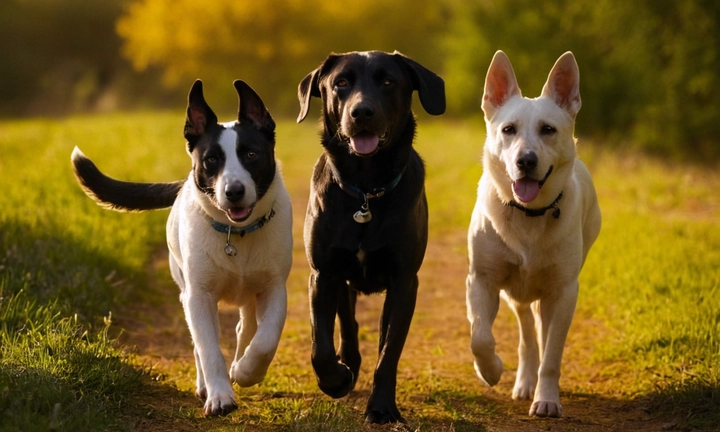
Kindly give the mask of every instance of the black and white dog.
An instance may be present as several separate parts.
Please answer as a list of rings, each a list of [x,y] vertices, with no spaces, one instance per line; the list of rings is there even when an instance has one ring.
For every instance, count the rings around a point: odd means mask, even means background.
[[[192,171],[185,181],[166,183],[135,183],[119,181],[105,176],[76,147],[71,157],[76,178],[88,195],[104,207],[122,211],[140,211],[172,207],[167,224],[167,238],[172,276],[181,289],[180,296],[193,341],[197,372],[196,395],[205,401],[204,415],[221,415],[238,408],[219,344],[218,301],[223,300],[240,308],[240,320],[237,326],[237,351],[229,373],[230,379],[244,388],[261,382],[276,351],[286,316],[286,282],[292,262],[292,221],[291,202],[275,160],[275,123],[258,95],[243,80],[234,82],[240,101],[237,121],[222,124],[204,100],[201,80],[196,80],[189,93],[186,124],[184,130],[188,152],[192,159]]]
[[[330,55],[318,68],[307,75],[299,85],[300,113],[298,123],[307,116],[312,97],[320,97],[323,103],[322,118],[324,129],[321,140],[324,151],[315,165],[305,223],[304,241],[311,272],[309,283],[312,330],[312,362],[320,389],[331,397],[339,398],[348,394],[356,384],[361,362],[358,343],[358,325],[355,318],[356,295],[387,292],[380,324],[379,355],[372,392],[365,411],[366,420],[372,424],[404,421],[395,402],[397,367],[414,312],[418,285],[417,273],[423,260],[427,242],[428,213],[424,187],[424,164],[412,146],[416,125],[411,106],[413,92],[417,90],[423,107],[429,114],[440,115],[445,111],[444,81],[421,65],[401,54],[372,51]],[[336,314],[340,324],[340,348],[336,355],[333,336]]]

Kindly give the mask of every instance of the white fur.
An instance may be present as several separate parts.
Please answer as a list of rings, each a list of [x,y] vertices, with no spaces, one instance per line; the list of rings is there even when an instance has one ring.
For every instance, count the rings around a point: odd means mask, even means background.
[[[562,417],[559,389],[560,366],[566,337],[572,320],[578,294],[578,276],[588,252],[600,231],[601,217],[593,184],[586,166],[575,157],[574,120],[580,106],[579,73],[572,53],[566,53],[558,59],[539,98],[529,99],[522,97],[509,61],[500,50],[494,57],[487,75],[483,102],[487,131],[483,157],[484,172],[479,182],[477,196],[468,235],[470,265],[467,280],[467,310],[471,328],[471,344],[476,372],[482,381],[492,386],[500,380],[504,364],[496,353],[492,325],[498,311],[500,295],[504,298],[516,315],[520,325],[519,366],[512,395],[513,399],[533,399],[529,415]],[[559,201],[560,217],[554,218],[551,211],[540,217],[530,217],[506,204],[515,198],[511,183],[522,176],[515,162],[518,156],[530,150],[538,155],[538,172],[545,174],[551,165],[555,168],[536,198],[525,205],[529,208],[542,208],[550,204],[562,190],[563,198]],[[556,134],[543,135],[539,131],[543,123],[555,126]],[[502,129],[511,124],[515,127],[515,134],[504,134]]]
[[[245,194],[241,203],[237,203],[244,207],[247,207],[253,204],[257,198],[255,184],[249,172],[241,164],[236,152],[237,134],[230,123],[219,137],[218,142],[226,156],[225,164],[222,173],[218,179],[215,189],[216,197],[217,201],[222,208],[227,208],[232,204],[227,199],[224,192],[227,185],[238,183],[245,185]]]
[[[167,224],[167,237],[170,254],[170,265],[172,276],[181,289],[181,299],[193,341],[197,372],[196,393],[199,397],[206,397],[205,414],[216,414],[225,407],[235,404],[235,398],[219,343],[218,302],[222,300],[240,308],[240,320],[237,326],[237,351],[229,373],[230,379],[244,388],[262,382],[277,348],[286,317],[286,281],[290,271],[292,255],[292,216],[290,199],[282,179],[278,165],[273,183],[265,195],[256,204],[252,214],[243,224],[230,223],[223,209],[215,207],[209,198],[197,188],[191,174],[182,189],[171,211]],[[245,183],[249,204],[255,201],[255,186],[249,174],[237,160],[234,133],[229,129],[221,135],[220,143],[226,154],[226,165],[215,190],[223,190],[223,182],[240,181]],[[229,242],[237,249],[237,256],[227,256],[224,251],[228,235],[215,231],[211,225],[212,219],[235,226],[248,225],[270,212],[273,207],[276,215],[263,227],[244,236],[232,235]],[[225,200],[218,194],[218,201],[222,207]]]

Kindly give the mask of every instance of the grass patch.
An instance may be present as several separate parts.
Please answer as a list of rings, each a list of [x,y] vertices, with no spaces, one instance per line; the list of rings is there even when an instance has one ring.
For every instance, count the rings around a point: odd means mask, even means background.
[[[363,298],[360,321],[364,362],[357,391],[347,398],[332,401],[318,391],[309,361],[310,342],[307,309],[307,270],[302,247],[302,223],[312,167],[321,151],[315,124],[279,121],[277,152],[294,206],[294,265],[288,285],[289,313],[283,339],[267,379],[260,386],[237,390],[240,409],[225,418],[204,419],[193,395],[194,368],[187,331],[180,317],[157,331],[164,339],[183,339],[182,356],[138,356],[127,352],[109,336],[122,330],[110,319],[115,311],[142,305],[149,309],[145,332],[152,333],[160,307],[168,305],[179,315],[177,292],[155,254],[164,248],[165,211],[129,215],[101,210],[79,190],[71,174],[69,156],[76,144],[106,172],[118,178],[142,181],[169,181],[187,176],[191,165],[182,140],[183,113],[146,113],[0,122],[0,173],[0,415],[0,430],[377,430],[361,423],[376,357],[377,321],[383,297]],[[599,145],[581,145],[580,152],[594,176],[603,215],[603,229],[581,275],[581,292],[576,316],[564,366],[582,370],[564,375],[561,387],[565,399],[583,401],[587,394],[593,395],[593,404],[641,401],[654,418],[671,418],[681,426],[702,428],[720,424],[718,381],[720,374],[720,197],[720,174],[688,166],[674,166],[633,154],[609,154]],[[512,376],[503,378],[497,394],[486,394],[472,372],[468,326],[464,317],[465,239],[479,176],[484,127],[481,122],[450,122],[422,119],[416,146],[426,163],[431,245],[421,276],[421,297],[399,370],[398,403],[413,430],[488,430],[499,424],[520,429],[527,423],[506,421],[527,412],[527,406],[507,403]],[[503,335],[515,325],[513,317],[498,316],[496,336],[511,375],[517,341]],[[569,423],[568,429],[596,423],[596,413],[574,411],[582,423]],[[531,424],[563,429],[567,423],[541,422]]]

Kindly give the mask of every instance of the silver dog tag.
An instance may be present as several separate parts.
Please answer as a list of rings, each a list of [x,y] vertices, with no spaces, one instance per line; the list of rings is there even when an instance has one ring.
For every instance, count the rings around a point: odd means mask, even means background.
[[[357,223],[366,223],[372,220],[372,215],[370,211],[361,209],[354,213],[353,218]]]
[[[237,250],[230,242],[231,229],[228,227],[226,246],[225,245],[224,251],[228,256],[233,257],[237,255]]]
[[[232,245],[228,243],[225,247],[224,250],[225,254],[232,257],[237,255],[237,249]]]

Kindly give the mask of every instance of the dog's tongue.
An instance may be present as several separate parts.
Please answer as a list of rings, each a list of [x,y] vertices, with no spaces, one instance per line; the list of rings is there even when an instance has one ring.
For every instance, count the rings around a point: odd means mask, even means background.
[[[362,132],[350,138],[350,144],[354,152],[361,155],[365,155],[373,153],[378,147],[379,143],[379,136],[377,135],[366,132]]]
[[[539,182],[525,177],[524,178],[517,180],[513,183],[513,190],[518,199],[524,203],[532,202],[538,196],[540,189]]]
[[[237,221],[242,221],[248,218],[252,211],[252,207],[232,207],[228,210],[228,214],[232,220]]]

